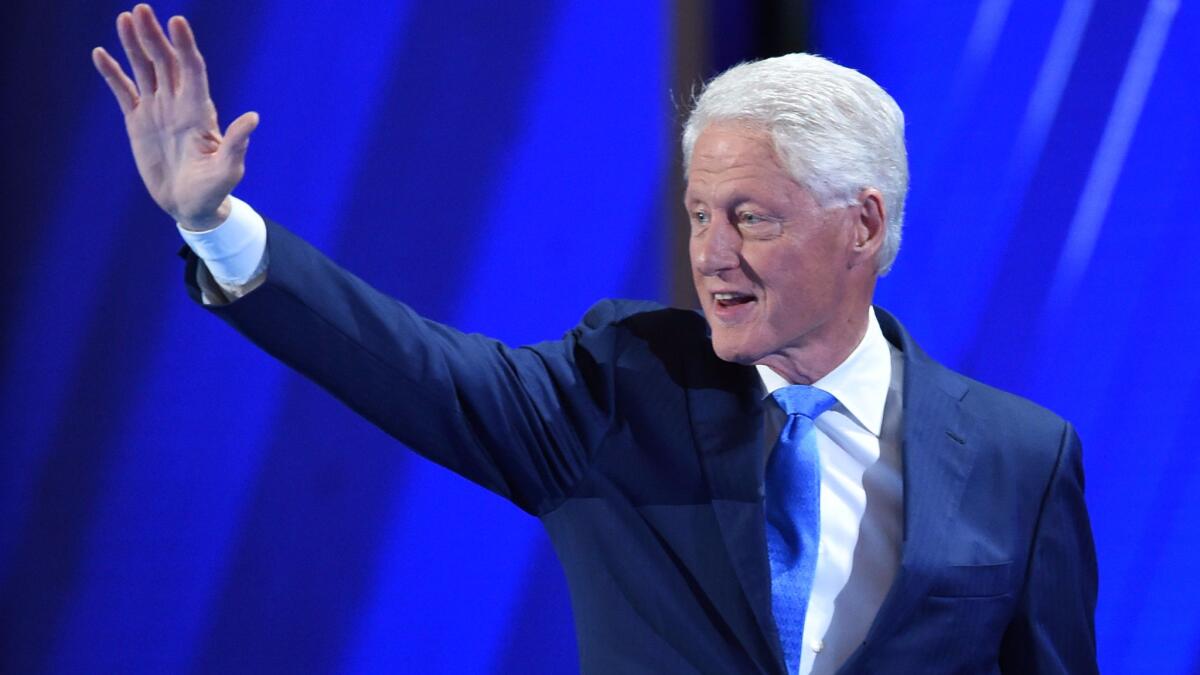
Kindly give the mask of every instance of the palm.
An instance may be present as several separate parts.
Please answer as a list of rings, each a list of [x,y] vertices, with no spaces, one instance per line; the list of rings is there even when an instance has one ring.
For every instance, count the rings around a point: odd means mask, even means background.
[[[209,96],[204,63],[187,22],[178,16],[169,23],[172,40],[168,41],[148,5],[140,5],[131,13],[122,13],[116,24],[137,84],[130,80],[114,59],[98,47],[93,54],[96,67],[105,78],[122,108],[137,168],[149,192],[158,205],[187,227],[201,228],[218,224],[227,214],[226,198],[244,174],[244,155],[250,131],[257,125],[257,116],[250,112],[234,121],[223,136],[219,130],[215,108]]]
[[[126,124],[138,170],[155,201],[166,211],[181,221],[208,211],[215,211],[227,193],[232,189],[226,167],[217,154],[221,141],[215,110],[210,103],[202,109],[175,110],[143,97],[138,106],[127,118]]]

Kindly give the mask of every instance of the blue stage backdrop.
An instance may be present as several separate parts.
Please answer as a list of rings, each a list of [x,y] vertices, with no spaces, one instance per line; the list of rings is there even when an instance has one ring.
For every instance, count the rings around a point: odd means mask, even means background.
[[[28,1],[10,9],[0,63],[8,111],[1,125],[8,207],[0,256],[3,376],[0,415],[0,672],[569,672],[578,667],[564,578],[537,522],[491,494],[424,462],[258,351],[185,299],[173,225],[149,201],[135,173],[115,103],[89,64],[96,43],[119,53],[112,22],[121,5],[104,0],[57,11]],[[817,4],[813,26],[823,53],[876,77],[907,110],[913,179],[905,247],[879,295],[933,355],[968,373],[1046,404],[1076,422],[1082,434],[1102,577],[1097,636],[1105,672],[1200,672],[1200,549],[1190,517],[1200,514],[1200,465],[1188,436],[1200,406],[1195,252],[1200,236],[1189,187],[1200,180],[1200,5],[1162,0],[982,0],[959,3],[837,1]],[[208,0],[159,4],[160,18],[182,12],[193,18],[224,122],[251,108],[262,114],[239,195],[377,285],[433,318],[518,343],[556,337],[601,296],[667,297],[667,234],[660,205],[680,188],[667,175],[676,144],[671,86],[671,3],[574,0],[510,2]]]

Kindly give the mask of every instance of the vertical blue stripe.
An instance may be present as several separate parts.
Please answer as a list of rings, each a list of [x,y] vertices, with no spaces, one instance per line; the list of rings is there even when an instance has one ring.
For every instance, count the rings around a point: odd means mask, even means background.
[[[1110,114],[1068,230],[1066,239],[1053,278],[1045,311],[1051,314],[1059,314],[1065,310],[1092,255],[1118,177],[1138,122],[1178,5],[1178,0],[1152,0],[1148,5]]]

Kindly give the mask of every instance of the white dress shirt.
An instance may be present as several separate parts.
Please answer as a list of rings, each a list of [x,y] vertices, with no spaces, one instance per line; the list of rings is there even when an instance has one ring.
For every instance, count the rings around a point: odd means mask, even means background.
[[[874,313],[870,309],[865,337],[845,361],[813,385],[837,397],[838,403],[814,420],[821,466],[820,539],[813,589],[806,612],[804,643],[799,671],[803,675],[835,672],[863,640],[882,603],[898,567],[902,534],[901,409],[903,358],[883,337]],[[201,272],[199,281],[206,304],[219,304],[249,293],[266,277],[266,227],[263,218],[244,202],[233,197],[230,217],[214,229],[199,232],[178,228],[186,242],[201,259],[217,284],[212,286]],[[773,447],[786,416],[772,401],[765,401],[767,452]],[[758,366],[765,396],[789,383],[767,366]]]
[[[867,330],[859,345],[838,367],[812,385],[835,396],[838,402],[814,421],[821,473],[820,532],[816,570],[806,614],[799,674],[834,673],[863,641],[891,585],[897,569],[903,531],[902,510],[901,431],[900,427],[903,363],[900,353],[885,340],[872,308],[869,313]],[[769,397],[770,393],[790,383],[767,366],[757,366],[763,385],[768,453],[775,443],[787,415]]]

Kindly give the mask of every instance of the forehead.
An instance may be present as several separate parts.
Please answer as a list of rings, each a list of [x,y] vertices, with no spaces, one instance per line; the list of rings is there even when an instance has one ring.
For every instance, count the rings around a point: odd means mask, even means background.
[[[773,140],[768,130],[760,126],[734,122],[714,122],[703,129],[697,138],[693,148],[689,172],[697,168],[704,170],[713,170],[741,162],[752,162],[770,165],[776,168],[780,165]]]
[[[696,199],[735,188],[740,191],[758,186],[771,191],[795,184],[781,162],[769,132],[762,128],[732,123],[714,123],[705,128],[695,142],[687,175],[687,199]]]

